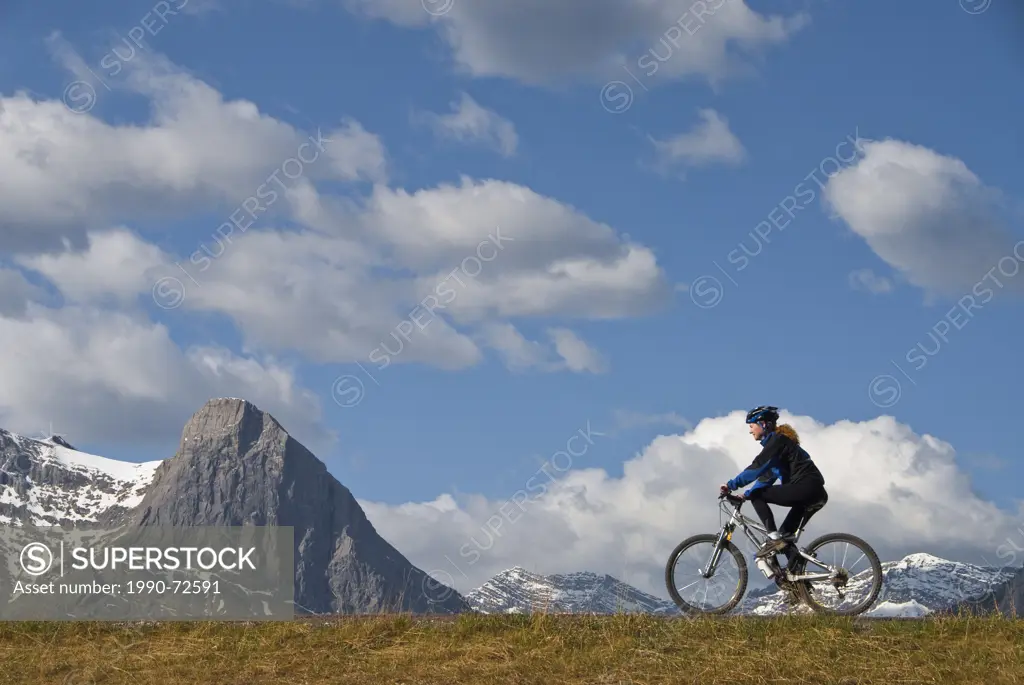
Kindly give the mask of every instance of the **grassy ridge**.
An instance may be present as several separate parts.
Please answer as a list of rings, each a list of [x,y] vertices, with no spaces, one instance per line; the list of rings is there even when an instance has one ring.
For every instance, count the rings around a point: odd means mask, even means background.
[[[73,685],[100,684],[163,685],[209,683],[224,685],[343,683],[417,683],[445,685],[546,684],[723,683],[986,683],[1024,683],[1024,622],[996,617],[956,617],[906,621],[851,620],[814,617],[666,619],[644,616],[537,615],[527,616],[467,615],[448,621],[406,616],[356,617],[258,624],[190,622],[127,626],[107,623],[0,623],[0,683]]]

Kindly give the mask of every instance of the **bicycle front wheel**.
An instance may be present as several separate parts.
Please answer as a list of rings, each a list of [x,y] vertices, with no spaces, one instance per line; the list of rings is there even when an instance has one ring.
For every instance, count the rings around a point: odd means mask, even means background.
[[[797,589],[802,599],[817,613],[841,616],[853,616],[863,613],[875,602],[881,590],[883,578],[881,564],[876,553],[867,542],[853,535],[842,533],[834,533],[821,536],[812,542],[804,551],[817,559],[817,563],[800,558],[796,574],[832,573],[835,578],[797,582]]]
[[[722,614],[732,610],[741,600],[748,584],[747,567],[743,554],[730,540],[725,543],[709,578],[702,575],[712,558],[719,536],[711,534],[703,534],[691,537],[680,543],[669,556],[665,572],[667,589],[672,599],[679,608],[687,613]]]

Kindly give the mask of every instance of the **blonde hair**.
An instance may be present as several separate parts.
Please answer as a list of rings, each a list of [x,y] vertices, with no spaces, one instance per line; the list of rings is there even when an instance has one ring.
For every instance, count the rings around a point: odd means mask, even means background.
[[[790,424],[780,424],[775,429],[776,432],[789,438],[799,445],[800,440],[797,432]]]

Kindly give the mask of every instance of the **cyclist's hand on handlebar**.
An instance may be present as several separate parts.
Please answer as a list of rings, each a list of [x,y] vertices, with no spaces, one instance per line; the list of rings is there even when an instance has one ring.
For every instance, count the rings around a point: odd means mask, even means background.
[[[724,497],[730,493],[728,486],[723,484],[724,485],[720,485],[720,497]]]

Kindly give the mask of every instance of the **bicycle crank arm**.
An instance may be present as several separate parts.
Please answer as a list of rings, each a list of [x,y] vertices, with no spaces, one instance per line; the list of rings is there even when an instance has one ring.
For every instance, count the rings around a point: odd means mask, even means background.
[[[795,575],[787,571],[785,579],[792,582],[805,581],[830,580],[834,578],[834,574],[827,574],[823,573],[815,574],[805,574]]]

